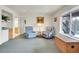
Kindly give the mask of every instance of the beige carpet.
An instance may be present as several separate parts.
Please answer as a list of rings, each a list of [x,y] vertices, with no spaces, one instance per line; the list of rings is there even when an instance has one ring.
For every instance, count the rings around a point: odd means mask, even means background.
[[[54,40],[48,40],[43,38],[39,38],[27,39],[23,37],[17,37],[16,39],[10,40],[7,42],[1,45],[0,46],[0,53],[59,53],[60,51],[59,50],[53,41]]]

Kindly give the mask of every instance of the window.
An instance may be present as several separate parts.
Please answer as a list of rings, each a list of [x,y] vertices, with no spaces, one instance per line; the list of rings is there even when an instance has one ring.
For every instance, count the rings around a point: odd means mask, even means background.
[[[61,17],[62,22],[61,20],[61,27],[62,27],[60,31],[61,33],[74,38],[79,38],[79,10],[76,10],[69,13],[65,14]]]
[[[62,21],[63,25],[62,23],[62,29],[65,34],[69,34],[70,28],[69,24],[70,22],[70,14],[69,14],[62,16]]]
[[[79,36],[79,11],[75,11],[77,12],[73,12],[72,15],[72,30],[71,31],[75,37]]]

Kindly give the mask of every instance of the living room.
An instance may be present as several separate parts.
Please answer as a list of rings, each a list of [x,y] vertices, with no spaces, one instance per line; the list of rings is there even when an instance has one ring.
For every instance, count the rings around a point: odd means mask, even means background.
[[[72,15],[70,14],[72,13],[68,14],[70,13],[68,12],[72,12],[76,10],[78,10],[79,6],[74,5],[70,6],[72,5],[40,5],[42,6],[36,5],[6,5],[4,6],[0,6],[0,16],[3,16],[0,19],[0,33],[1,31],[0,36],[1,34],[0,40],[1,38],[0,42],[0,46],[1,44],[0,49],[1,47],[0,52],[13,53],[11,52],[16,53],[20,53],[18,52],[25,53],[33,53],[31,52],[36,53],[53,53],[70,52],[79,52],[79,45],[78,41],[79,42],[77,38],[76,33],[79,31],[73,30],[72,32],[75,34],[72,36],[68,34],[69,32],[69,28],[68,27],[66,31],[65,29],[61,26],[63,25],[64,26],[61,20],[62,19],[65,17],[72,17]],[[74,17],[79,15],[77,14],[79,12],[76,11],[77,13],[73,13],[76,15]],[[64,30],[62,33],[62,27]],[[71,34],[72,34],[71,32],[69,33]],[[64,22],[67,20],[63,21]],[[71,27],[70,24],[69,26]],[[68,15],[71,15],[71,16],[70,16]],[[67,27],[66,25],[65,27]],[[68,25],[68,22],[67,23]],[[63,33],[64,32],[64,35]]]

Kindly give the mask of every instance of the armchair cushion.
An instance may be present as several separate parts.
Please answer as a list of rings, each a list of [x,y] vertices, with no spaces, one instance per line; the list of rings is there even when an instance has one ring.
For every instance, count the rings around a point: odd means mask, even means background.
[[[53,29],[50,31],[46,31],[43,33],[43,37],[48,39],[53,37],[55,35],[55,31],[54,28],[50,27]]]
[[[36,37],[36,34],[33,30],[32,26],[29,26],[25,28],[26,30],[26,37],[28,38],[32,38]]]

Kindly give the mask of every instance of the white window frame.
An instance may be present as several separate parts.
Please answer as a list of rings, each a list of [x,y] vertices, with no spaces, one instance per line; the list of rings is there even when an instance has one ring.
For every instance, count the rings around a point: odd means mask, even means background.
[[[72,13],[77,10],[79,10],[79,6],[77,6],[73,8],[72,9],[61,14],[60,21],[60,29],[59,33],[65,36],[69,37],[73,39],[79,40],[79,38],[71,36],[71,30],[72,24],[71,26],[72,20],[71,22],[72,17]],[[70,14],[70,33],[68,34],[63,33],[62,28],[62,16],[67,15],[65,14]]]

